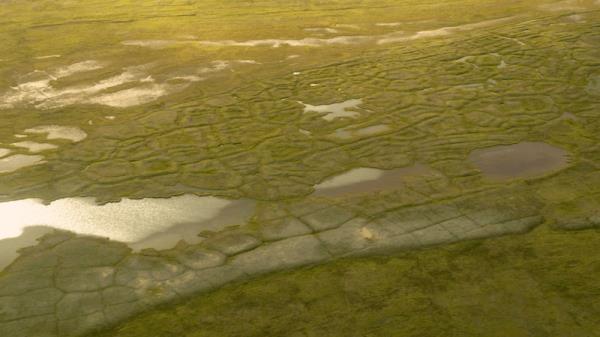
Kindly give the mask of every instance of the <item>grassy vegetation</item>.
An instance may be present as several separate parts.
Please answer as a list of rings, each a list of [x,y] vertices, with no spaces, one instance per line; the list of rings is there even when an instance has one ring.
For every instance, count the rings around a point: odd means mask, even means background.
[[[418,162],[430,165],[461,185],[482,185],[466,158],[472,149],[527,140],[547,141],[594,160],[597,124],[590,114],[598,104],[587,91],[593,73],[596,12],[590,11],[583,22],[573,23],[564,12],[540,11],[538,2],[442,2],[432,6],[408,2],[290,2],[251,2],[245,7],[238,2],[149,4],[132,11],[133,3],[113,4],[107,11],[104,3],[6,2],[0,8],[8,21],[0,27],[0,37],[7,45],[0,52],[0,91],[19,84],[27,72],[52,69],[91,59],[105,63],[106,67],[51,82],[56,89],[85,87],[120,74],[130,67],[147,67],[146,73],[159,83],[168,83],[172,77],[192,74],[218,60],[254,60],[261,64],[235,64],[230,70],[212,73],[204,80],[140,106],[113,108],[87,102],[42,110],[25,103],[2,111],[5,122],[0,127],[0,143],[15,143],[14,135],[36,124],[67,124],[82,127],[90,136],[83,142],[45,153],[49,163],[0,176],[0,193],[14,198],[39,197],[49,200],[76,195],[94,196],[103,201],[193,193],[271,200],[302,197],[311,193],[313,185],[334,174],[359,166],[394,168]],[[187,43],[150,48],[122,45],[128,40],[196,41],[200,40],[299,39],[311,36],[304,27],[337,27],[339,35],[375,36],[396,31],[413,32],[513,16],[512,20],[494,26],[445,36],[381,45],[372,43],[326,47],[220,47]],[[325,123],[317,113],[302,113],[301,101],[313,104],[328,104],[362,97],[366,112],[356,119],[340,119]],[[362,127],[383,124],[391,127],[388,133],[360,139],[341,140],[330,137],[335,131],[349,126]],[[134,82],[105,90],[105,94],[145,84]],[[573,114],[578,120],[558,120],[565,111]],[[386,22],[401,22],[399,27],[376,26]],[[123,178],[117,182],[109,177],[117,172]],[[338,24],[357,24],[359,29],[349,28]],[[61,58],[35,58],[55,54]],[[311,131],[311,136],[302,135],[299,130]],[[122,17],[125,22],[108,22]],[[168,167],[155,163],[169,161]]]
[[[259,206],[251,225],[255,230],[283,209],[334,203],[370,220],[412,205],[434,206],[463,197],[481,198],[482,205],[510,209],[511,204],[539,207],[549,226],[591,221],[600,206],[599,89],[600,12],[592,0],[564,2],[550,6],[551,1],[449,0],[423,3],[417,0],[259,1],[41,1],[4,1],[0,2],[0,97],[42,71],[53,73],[66,65],[96,59],[103,68],[50,81],[53,90],[88,88],[104,80],[119,76],[133,67],[158,84],[180,83],[175,77],[210,74],[198,82],[191,82],[145,104],[117,108],[86,101],[43,109],[25,101],[1,110],[0,144],[18,154],[27,151],[10,146],[25,129],[38,125],[65,125],[81,127],[89,136],[80,143],[60,142],[60,148],[43,153],[48,163],[0,175],[0,199],[94,197],[103,203],[124,198],[167,197],[188,193],[258,200]],[[306,336],[515,336],[598,336],[599,231],[559,232],[546,227],[527,234],[425,249],[387,257],[340,260],[323,266],[278,273],[156,309],[99,335],[104,336]],[[487,179],[466,159],[473,149],[539,140],[569,151],[570,168],[542,179],[495,182]],[[431,167],[438,175],[408,179],[397,190],[333,199],[311,197],[315,183],[358,166],[391,169],[420,163]],[[443,37],[409,39],[390,44],[366,43],[318,47],[224,46],[204,44],[200,41],[323,38],[335,36],[381,36],[395,32],[404,38],[420,31]],[[305,113],[299,101],[316,106],[349,100],[363,99],[361,114],[355,119],[337,119],[326,123],[318,113]],[[385,124],[389,131],[361,138],[335,139],[334,132],[349,127],[362,128]],[[491,26],[441,33],[439,29],[501,18],[509,18]],[[140,79],[103,90],[106,95],[148,85]],[[334,35],[315,35],[304,29],[318,27],[338,30]],[[204,71],[220,60],[232,62],[226,71]],[[125,45],[130,41],[159,41],[159,47]],[[43,135],[27,138],[43,143]],[[256,64],[235,61],[252,59]]]
[[[114,328],[94,336],[130,337],[153,336],[159,337],[176,336],[196,337],[237,336],[471,336],[491,337],[554,336],[590,337],[600,336],[599,308],[600,292],[597,280],[600,275],[597,247],[600,243],[600,231],[563,232],[540,228],[528,234],[463,243],[408,252],[392,256],[341,260],[325,265],[300,270],[280,272],[242,284],[229,285],[212,293],[195,296],[187,302],[150,311]]]

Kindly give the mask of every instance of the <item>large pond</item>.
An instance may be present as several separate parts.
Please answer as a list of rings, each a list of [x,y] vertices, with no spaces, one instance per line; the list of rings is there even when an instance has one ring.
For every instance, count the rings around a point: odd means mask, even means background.
[[[479,169],[486,177],[497,180],[504,180],[516,178],[531,178],[540,176],[563,169],[568,165],[569,159],[568,152],[561,148],[541,142],[523,142],[515,144],[490,147],[474,150],[469,156],[469,161]]]

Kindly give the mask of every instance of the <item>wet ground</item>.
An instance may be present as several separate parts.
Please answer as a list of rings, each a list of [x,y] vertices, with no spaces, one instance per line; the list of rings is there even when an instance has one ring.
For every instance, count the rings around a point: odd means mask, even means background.
[[[0,336],[82,336],[97,328],[108,328],[155,306],[186,299],[233,282],[260,281],[263,274],[360,255],[384,254],[531,231],[537,227],[555,231],[592,229],[600,224],[600,158],[598,113],[600,92],[599,47],[600,2],[588,0],[499,2],[461,0],[425,6],[415,1],[397,1],[283,4],[266,1],[228,5],[219,1],[111,6],[88,0],[80,3],[5,2],[0,5],[0,97],[0,291]]]
[[[565,168],[568,164],[568,152],[560,148],[556,147],[540,142],[523,142],[517,144],[493,147],[475,150],[470,154],[469,158],[477,168],[481,170],[483,174],[493,179],[506,180],[517,178],[530,178],[538,176],[542,176]]]
[[[389,170],[385,170],[368,168],[357,168],[327,180],[315,186],[315,195],[330,196],[347,196],[357,194],[372,193],[380,191],[387,191],[402,190],[405,181],[416,177],[421,178],[442,176],[423,164],[417,164],[413,166]]]

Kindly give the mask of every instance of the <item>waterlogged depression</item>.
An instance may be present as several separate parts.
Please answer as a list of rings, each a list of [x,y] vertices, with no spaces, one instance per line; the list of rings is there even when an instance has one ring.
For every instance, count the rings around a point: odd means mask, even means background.
[[[336,197],[379,192],[384,191],[402,190],[405,186],[404,183],[412,179],[437,177],[441,177],[441,174],[422,164],[417,164],[413,166],[389,170],[385,170],[370,168],[356,168],[328,179],[321,183],[315,186],[315,195]]]
[[[0,173],[8,173],[17,171],[23,168],[42,164],[46,163],[44,156],[36,153],[59,149],[60,144],[56,144],[26,140],[22,140],[9,144],[14,149],[3,148],[4,145],[0,144]],[[45,135],[46,140],[51,141],[69,141],[73,143],[81,142],[87,137],[87,133],[78,127],[59,125],[42,125],[29,128],[22,131],[25,134],[19,134],[13,135],[14,139],[22,139],[27,138],[32,135]],[[26,149],[28,153],[35,153],[33,154],[21,154],[23,153],[10,154],[20,149]]]
[[[199,40],[195,39],[175,40],[127,40],[122,42],[123,45],[128,46],[155,48],[161,49],[181,45],[185,45],[215,47],[266,47],[277,48],[285,46],[296,47],[312,47],[339,46],[370,43],[384,44],[402,42],[425,38],[441,36],[478,29],[506,22],[513,18],[508,17],[461,25],[451,26],[430,30],[418,31],[413,33],[409,33],[402,31],[395,31],[378,35],[342,35],[325,38],[320,38],[308,37],[297,39],[283,39],[277,38],[249,40],[242,41],[234,40]],[[339,30],[329,27],[323,27],[319,28],[307,28],[306,31],[313,33],[317,32],[333,34],[334,33],[339,33]],[[341,24],[334,27],[350,30],[360,29],[360,27],[353,25],[345,25]],[[384,24],[377,25],[381,27],[394,27],[398,25],[394,24]]]
[[[315,112],[320,114],[323,119],[327,121],[331,121],[337,118],[357,118],[361,113],[357,110],[362,103],[363,103],[363,99],[350,99],[343,102],[334,103],[325,105],[312,105],[301,102],[297,102],[304,106],[304,112]]]
[[[5,245],[9,245],[16,249],[23,247],[14,247],[15,240],[5,240],[21,236],[28,227],[37,227],[41,226],[74,232],[78,234],[102,237],[130,244],[135,249],[153,248],[158,249],[172,248],[180,239],[193,244],[201,240],[196,234],[206,230],[219,231],[227,226],[244,224],[253,211],[253,202],[241,200],[235,201],[212,197],[200,197],[192,195],[184,195],[170,198],[124,199],[118,202],[98,205],[93,198],[72,198],[56,200],[46,205],[40,200],[30,199],[4,202],[0,202],[0,225],[0,249]],[[1,262],[5,265],[11,261],[5,257]],[[21,240],[25,243],[31,243],[31,240]]]
[[[569,153],[563,149],[541,142],[522,142],[517,144],[497,146],[475,150],[469,155],[469,160],[482,171],[484,175],[492,179],[505,180],[516,178],[533,178],[564,169],[569,163]]]
[[[32,106],[39,109],[55,109],[77,104],[96,104],[118,108],[125,108],[149,103],[163,96],[181,91],[189,87],[192,83],[205,80],[207,75],[224,71],[234,65],[257,64],[254,60],[233,60],[229,61],[219,60],[212,61],[206,64],[188,69],[186,75],[175,75],[161,76],[164,80],[158,80],[153,77],[154,64],[136,65],[122,67],[116,75],[102,78],[103,73],[99,71],[110,67],[110,62],[101,62],[93,60],[88,60],[48,70],[36,70],[20,77],[15,85],[8,88],[3,94],[0,90],[0,109],[8,109],[22,106]],[[89,74],[95,71],[99,72],[97,80],[65,86],[61,86],[62,81],[68,81],[83,73]]]

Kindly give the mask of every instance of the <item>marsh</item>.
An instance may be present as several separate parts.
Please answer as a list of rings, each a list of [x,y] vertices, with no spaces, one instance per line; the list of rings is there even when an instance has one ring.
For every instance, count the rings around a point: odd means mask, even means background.
[[[599,23],[600,2],[592,0],[456,0],[425,2],[415,0],[261,1],[172,1],[166,2],[13,0],[0,2],[0,334],[5,337],[133,336],[443,336],[598,336],[598,296],[593,284],[600,214]]]

